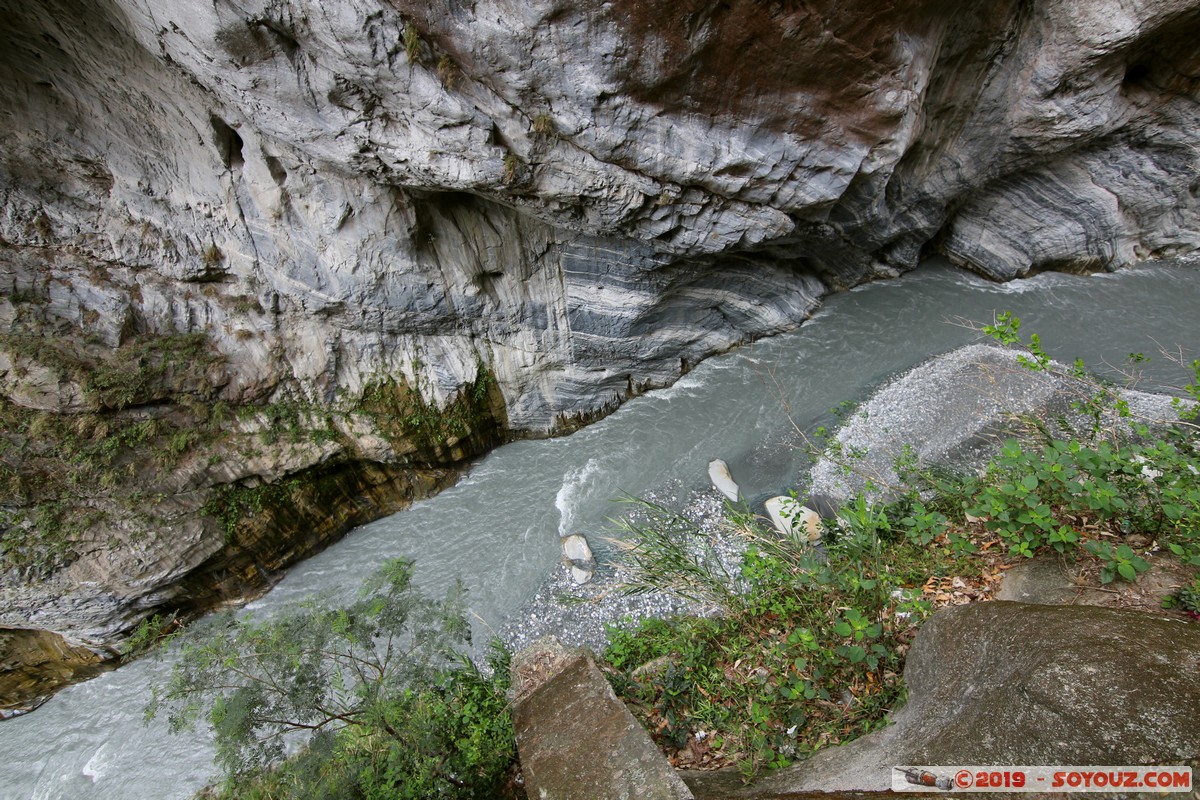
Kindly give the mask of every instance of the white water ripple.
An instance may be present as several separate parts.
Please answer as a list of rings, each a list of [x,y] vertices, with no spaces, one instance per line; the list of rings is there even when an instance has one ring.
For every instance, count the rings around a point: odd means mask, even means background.
[[[562,485],[556,494],[555,505],[560,515],[558,530],[560,538],[577,532],[579,507],[589,498],[589,487],[594,487],[595,480],[601,473],[599,458],[592,457],[583,466],[569,470],[564,477]]]

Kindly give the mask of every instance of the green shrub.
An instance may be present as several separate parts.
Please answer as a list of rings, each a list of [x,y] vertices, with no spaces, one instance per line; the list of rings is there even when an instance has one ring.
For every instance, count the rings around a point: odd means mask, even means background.
[[[303,486],[298,478],[249,486],[227,484],[214,488],[208,500],[201,509],[201,514],[216,519],[222,527],[227,542],[231,542],[236,534],[238,525],[246,518],[255,516],[268,508],[283,505]]]
[[[624,562],[639,592],[658,586],[722,604],[719,617],[647,620],[634,630],[610,629],[606,658],[615,690],[636,708],[648,727],[665,746],[676,751],[698,732],[713,733],[711,746],[720,748],[749,774],[762,767],[779,767],[824,745],[852,739],[881,725],[884,715],[904,694],[898,676],[905,642],[928,610],[916,587],[944,556],[903,541],[885,544],[879,517],[846,519],[835,543],[830,541],[827,560],[740,517],[740,531],[750,542],[736,575],[712,566],[717,555],[699,543],[708,536],[671,511],[646,503],[636,527],[652,532],[649,550],[635,544]]]
[[[166,681],[155,685],[147,719],[165,712],[172,732],[190,730],[203,719],[212,728],[219,762],[227,777],[217,796],[231,798],[458,798],[505,797],[509,790],[516,754],[505,695],[508,680],[507,655],[496,649],[489,678],[460,653],[469,638],[461,587],[453,587],[441,602],[424,597],[412,584],[412,563],[400,560],[390,562],[367,584],[356,603],[333,609],[319,599],[288,609],[265,623],[227,615],[223,620],[172,638],[178,645],[178,656]],[[287,733],[311,733],[308,747],[292,758],[284,758]]]
[[[1054,439],[1039,448],[1008,440],[983,477],[966,483],[969,496],[966,513],[987,519],[986,525],[1007,542],[1012,553],[1028,556],[1047,545],[1062,553],[1079,546],[1084,535],[1120,537],[1132,532],[1176,542],[1181,556],[1185,542],[1194,538],[1200,513],[1200,461],[1193,447],[1190,453],[1163,439],[1146,444],[1101,442],[1091,445],[1075,440]]]
[[[1102,561],[1101,579],[1107,583],[1118,576],[1133,581],[1149,564],[1120,539],[1134,533],[1155,539],[1187,564],[1200,566],[1200,429],[1195,423],[1200,413],[1200,362],[1173,358],[1191,377],[1172,403],[1180,417],[1177,423],[1153,429],[1135,419],[1119,392],[1089,376],[1080,360],[1065,370],[1048,358],[1036,333],[1025,343],[1019,334],[1020,320],[1008,312],[998,315],[996,324],[981,329],[1000,343],[1022,350],[1017,359],[1029,370],[1052,373],[1071,383],[1077,396],[1072,409],[1089,424],[1070,438],[1050,436],[1042,425],[1042,442],[1007,441],[982,478],[965,483],[966,513],[979,517],[1007,543],[1011,553],[1030,556],[1046,545],[1064,554],[1080,546]],[[1131,354],[1130,363],[1137,365],[1149,360],[1142,354]]]

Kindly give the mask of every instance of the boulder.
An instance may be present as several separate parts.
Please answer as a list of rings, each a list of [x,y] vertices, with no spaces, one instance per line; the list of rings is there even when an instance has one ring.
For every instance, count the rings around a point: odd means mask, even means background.
[[[993,602],[946,609],[922,627],[904,670],[911,701],[896,719],[896,728],[909,734],[903,750],[912,763],[1043,764],[1174,764],[1200,759],[1200,629],[1200,625],[1175,619],[1091,606],[1054,606]]]
[[[731,792],[712,776],[687,776],[696,797],[787,798],[804,791],[887,790],[894,765],[1200,765],[1200,624],[1137,612],[1086,606],[1052,606],[1005,602],[986,602],[942,609],[921,628],[908,655],[905,674],[910,699],[887,728],[843,746],[828,749],[795,766],[771,774],[754,785]]]
[[[890,381],[865,402],[837,432],[835,442],[841,453],[857,453],[848,472],[841,460],[822,458],[812,469],[809,493],[823,495],[838,505],[869,486],[871,498],[886,498],[901,481],[895,467],[898,459],[911,455],[920,466],[941,465],[965,470],[983,465],[1005,438],[1016,433],[1012,420],[1028,414],[1046,420],[1073,414],[1072,401],[1090,397],[1095,387],[1065,376],[1071,369],[1061,364],[1053,371],[1033,371],[1018,363],[1018,351],[976,343],[935,357]],[[1167,423],[1178,418],[1170,396],[1123,389],[1121,395],[1139,419],[1153,423]]]
[[[579,534],[574,534],[562,537],[560,541],[563,553],[563,561],[568,570],[573,581],[578,585],[586,584],[591,580],[595,569],[595,561],[594,556],[585,537]]]
[[[552,639],[540,641],[515,656],[512,666],[514,694],[512,715],[527,796],[542,800],[691,800],[692,794],[615,693],[586,650],[567,650]]]
[[[569,561],[574,562],[590,562],[595,559],[586,538],[580,534],[573,534],[567,536],[561,537],[561,544],[564,558]]]
[[[722,459],[715,459],[708,464],[708,474],[714,487],[732,502],[737,502],[740,496],[740,490],[738,485],[733,479],[727,464]]]
[[[765,502],[765,509],[775,528],[783,535],[804,543],[814,543],[820,540],[822,533],[821,517],[816,511],[799,503],[795,498],[784,496],[775,496]]]

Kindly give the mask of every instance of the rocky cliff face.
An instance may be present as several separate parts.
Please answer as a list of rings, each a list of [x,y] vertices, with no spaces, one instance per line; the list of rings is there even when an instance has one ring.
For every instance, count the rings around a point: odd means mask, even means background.
[[[671,0],[450,0],[216,0],[209,4],[138,0],[7,2],[0,37],[0,288],[0,385],[20,429],[7,438],[5,508],[29,514],[54,498],[30,498],[30,412],[74,421],[91,414],[110,427],[165,419],[150,443],[190,428],[196,405],[262,410],[280,402],[341,413],[332,435],[292,453],[239,451],[223,469],[188,462],[213,450],[194,442],[166,469],[162,493],[175,497],[174,469],[192,469],[195,505],[331,463],[450,465],[473,447],[420,447],[420,412],[459,403],[468,387],[491,386],[487,414],[440,441],[484,442],[498,426],[537,433],[597,412],[644,386],[665,384],[704,355],[799,323],[828,291],[912,269],[923,254],[937,253],[1000,280],[1044,269],[1097,269],[1194,248],[1199,239],[1200,5],[1190,0],[791,2]],[[413,426],[390,439],[362,405],[381,386],[406,387]],[[87,377],[97,365],[137,350],[141,371],[116,372],[137,383],[150,368],[160,390],[116,396]],[[202,333],[207,373],[189,384],[152,343]],[[5,579],[24,588],[0,624],[29,627],[39,584]],[[68,612],[43,625],[86,638],[112,626],[78,626]],[[102,537],[99,550],[128,547],[128,536]],[[217,424],[213,442],[250,433]],[[148,609],[155,580],[132,593]]]
[[[0,176],[7,285],[20,294],[48,284],[52,313],[114,344],[134,331],[205,330],[233,362],[228,396],[271,393],[287,383],[314,399],[355,392],[373,375],[424,372],[432,399],[443,400],[474,376],[480,358],[496,372],[514,426],[544,431],[559,414],[589,411],[635,383],[669,381],[681,362],[797,322],[828,289],[912,268],[921,253],[939,250],[988,276],[1009,277],[1048,267],[1097,268],[1192,246],[1197,229],[1196,124],[1200,6],[1180,0],[1135,3],[995,2],[787,3],[473,1],[442,4],[372,0],[182,3],[59,0],[7,9],[3,62],[5,161]]]

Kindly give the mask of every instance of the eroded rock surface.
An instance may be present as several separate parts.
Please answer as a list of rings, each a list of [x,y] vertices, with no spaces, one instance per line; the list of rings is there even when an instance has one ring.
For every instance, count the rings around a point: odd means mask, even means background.
[[[1073,377],[1069,367],[1051,361],[1051,369],[1035,370],[1021,364],[1019,351],[977,343],[934,357],[881,387],[851,415],[834,437],[837,454],[824,456],[812,469],[810,493],[842,503],[871,484],[871,497],[893,497],[903,483],[897,472],[897,462],[907,459],[922,469],[937,467],[966,471],[983,466],[1007,437],[1026,433],[1020,421],[1023,415],[1048,421],[1063,417],[1083,422],[1071,404],[1089,399],[1095,391],[1093,383]],[[1123,389],[1117,390],[1137,422],[1150,425],[1167,425],[1179,419],[1173,396]]]
[[[541,640],[516,657],[512,666],[514,687],[513,718],[522,771],[529,796],[547,800],[691,800],[693,796],[634,717],[615,694],[587,651],[569,650],[551,640]]]
[[[3,625],[50,627],[72,639],[104,638],[163,603],[192,567],[224,548],[219,530],[195,513],[216,496],[346,469],[448,467],[497,438],[487,431],[545,432],[591,418],[646,387],[668,383],[705,355],[800,323],[828,291],[908,270],[931,251],[997,279],[1048,269],[1097,269],[1194,249],[1200,229],[1197,173],[1200,6],[1193,0],[816,2],[812,3],[500,0],[432,4],[415,0],[219,0],[206,6],[180,0],[55,0],[5,4],[0,40],[0,387],[10,416],[0,509],[27,521],[43,514],[85,521],[106,509],[109,488],[66,494],[27,469],[41,414],[133,425],[152,418],[185,433],[185,403],[239,409],[298,403],[309,416],[336,409],[335,432],[303,447],[233,455],[201,448],[152,481],[137,466],[117,479],[169,500],[160,525],[148,526],[121,510],[115,524],[68,537],[77,575],[58,571],[43,585],[6,576]],[[88,385],[88,367],[144,341],[199,334],[218,359],[191,384],[186,370],[148,383]],[[413,432],[487,382],[489,417],[437,448]],[[401,436],[352,413],[387,386],[418,400]],[[118,620],[87,599],[114,581],[124,587]]]
[[[290,381],[308,397],[356,391],[375,374],[422,375],[431,399],[444,400],[484,362],[497,374],[515,427],[545,430],[561,415],[588,413],[644,383],[665,383],[700,356],[797,323],[827,289],[912,268],[926,244],[985,274],[1006,278],[1045,268],[1103,268],[1194,246],[1198,227],[1195,166],[1200,10],[1193,2],[920,2],[811,4],[607,2],[453,3],[281,0],[215,3],[57,0],[6,8],[3,55],[5,160],[0,175],[2,258],[14,316],[42,297],[55,316],[111,342],[140,330],[205,330],[234,362],[227,395],[269,392]]]
[[[0,650],[4,655],[0,667],[0,697],[11,698],[12,702],[0,704],[0,720],[26,713],[39,705],[39,699],[63,683],[95,674],[104,668],[102,658],[86,647],[74,647],[55,634],[41,630],[0,629]]]
[[[1200,624],[1136,612],[1087,606],[1049,606],[1004,602],[986,602],[942,609],[919,630],[904,667],[909,699],[888,728],[845,745],[824,751],[793,767],[781,770],[742,790],[712,794],[705,787],[722,785],[719,779],[690,775],[688,781],[697,797],[790,797],[804,791],[887,790],[893,765],[1002,765],[1007,764],[1200,765],[1200,730],[1193,722],[1200,713]]]

